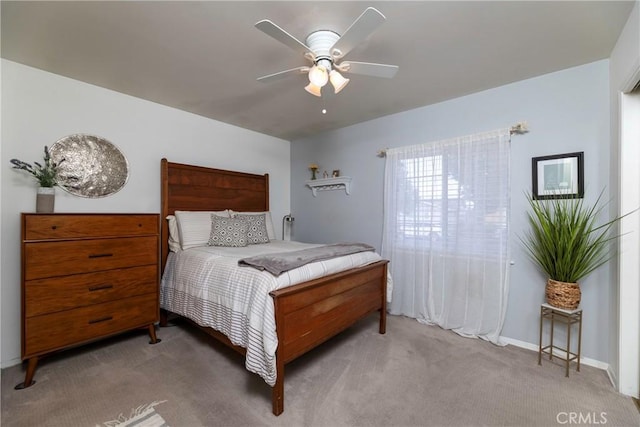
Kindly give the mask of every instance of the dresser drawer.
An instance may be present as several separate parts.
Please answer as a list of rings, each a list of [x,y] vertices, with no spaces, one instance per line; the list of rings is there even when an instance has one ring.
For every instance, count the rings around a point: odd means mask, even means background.
[[[75,274],[154,264],[158,264],[158,236],[86,240],[52,242],[33,242],[24,244],[24,280],[29,280]]]
[[[54,214],[50,215],[44,214],[24,215],[23,230],[25,240],[45,240],[81,238],[106,237],[128,235],[140,235],[157,234],[159,230],[158,215],[114,214]]]
[[[150,294],[60,312],[26,319],[25,324],[25,334],[23,358],[58,349],[138,327],[148,326],[158,320],[158,302],[157,295]]]
[[[112,270],[101,272],[25,281],[25,316],[30,317],[120,299],[127,298],[132,296],[153,293],[157,294],[158,286],[158,270],[156,265]]]

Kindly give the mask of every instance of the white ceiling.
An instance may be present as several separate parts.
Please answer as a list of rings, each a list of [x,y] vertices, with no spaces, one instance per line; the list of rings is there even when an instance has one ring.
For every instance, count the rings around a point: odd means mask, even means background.
[[[266,134],[291,140],[484,90],[531,77],[608,58],[635,2],[557,1],[550,2],[418,1],[353,2],[311,1],[110,2],[1,2],[1,54],[3,58]],[[308,64],[302,56],[253,27],[257,21],[268,18],[303,42],[308,33],[323,28],[343,33],[368,5],[379,9],[388,20],[347,56],[348,60],[394,64],[401,68],[392,80],[350,74],[351,83],[337,96],[326,87],[320,99],[303,91],[308,79],[303,74],[267,84],[255,81],[260,76]]]

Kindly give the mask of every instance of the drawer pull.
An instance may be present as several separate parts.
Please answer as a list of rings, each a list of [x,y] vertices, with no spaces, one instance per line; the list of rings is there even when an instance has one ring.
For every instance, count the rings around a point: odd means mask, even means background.
[[[88,324],[92,324],[108,321],[113,319],[113,316],[106,316],[101,318],[90,320],[89,320]]]
[[[91,286],[87,289],[91,292],[101,290],[110,289],[114,288],[112,284],[102,284],[100,285]]]
[[[87,257],[92,258],[110,257],[114,255],[111,253],[103,253],[101,254],[91,254]]]

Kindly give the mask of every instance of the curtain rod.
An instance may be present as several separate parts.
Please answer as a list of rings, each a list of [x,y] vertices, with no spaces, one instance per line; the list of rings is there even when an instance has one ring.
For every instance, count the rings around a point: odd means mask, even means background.
[[[529,130],[527,122],[523,122],[519,122],[512,126],[509,130],[510,134],[513,135],[513,134],[520,135],[524,134],[529,132]],[[386,149],[381,149],[377,151],[377,157],[382,157],[380,158],[386,157],[386,150],[388,149],[384,148]]]

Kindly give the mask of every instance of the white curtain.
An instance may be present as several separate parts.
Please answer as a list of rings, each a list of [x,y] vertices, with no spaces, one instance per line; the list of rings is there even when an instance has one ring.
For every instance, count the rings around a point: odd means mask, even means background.
[[[394,283],[393,298],[389,308],[390,313],[412,317],[423,323],[436,324],[465,336],[482,338],[498,344],[506,310],[508,290],[509,230],[509,150],[510,129],[496,131],[418,145],[387,149],[386,154],[384,208],[384,223],[382,253],[385,258],[390,260],[390,270]]]

